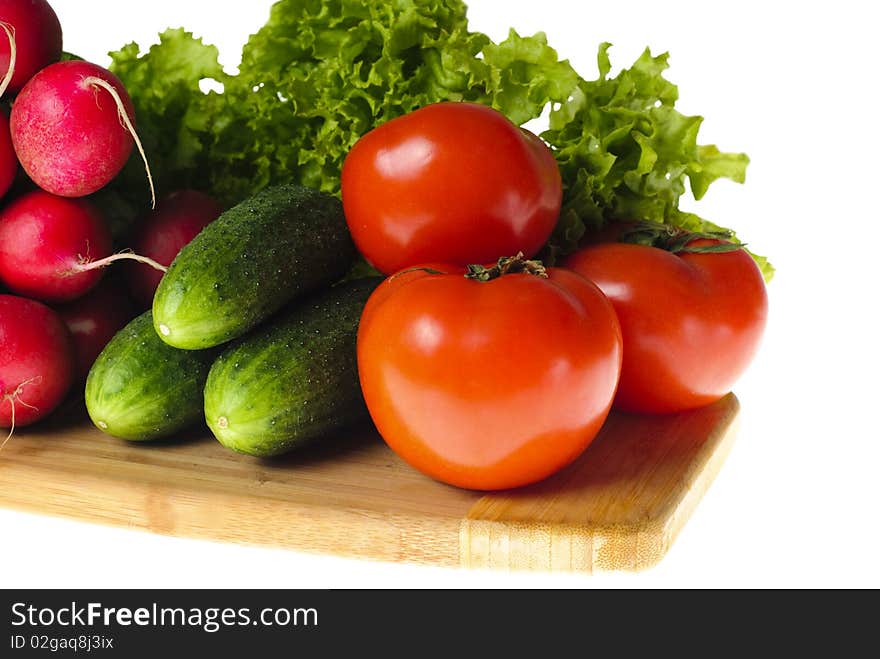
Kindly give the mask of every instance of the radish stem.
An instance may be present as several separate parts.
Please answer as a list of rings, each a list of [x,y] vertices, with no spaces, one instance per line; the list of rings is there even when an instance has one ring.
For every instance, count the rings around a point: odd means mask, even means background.
[[[105,258],[93,261],[90,261],[83,257],[80,257],[80,262],[73,268],[73,272],[77,273],[100,269],[109,265],[117,261],[126,260],[130,260],[145,264],[163,273],[167,272],[167,267],[147,257],[128,252],[121,252]]]
[[[17,51],[15,37],[15,30],[13,26],[0,20],[0,26],[5,32],[9,41],[10,49],[9,63],[7,71],[0,83],[0,97],[1,99],[11,81],[14,74]]]
[[[8,400],[10,404],[11,410],[10,418],[11,426],[7,436],[0,445],[0,451],[2,451],[13,436],[15,428],[15,413],[16,403],[19,403],[31,409],[37,410],[37,408],[23,401],[21,397],[24,387],[42,379],[38,376],[20,384],[13,393],[3,396],[2,400]]]
[[[119,95],[115,88],[105,80],[96,76],[90,76],[83,79],[83,84],[87,86],[96,86],[104,89],[111,95],[117,106],[118,114],[121,122],[132,136],[144,164],[151,192],[151,208],[155,209],[156,205],[156,195],[152,176],[148,161],[139,137]]]

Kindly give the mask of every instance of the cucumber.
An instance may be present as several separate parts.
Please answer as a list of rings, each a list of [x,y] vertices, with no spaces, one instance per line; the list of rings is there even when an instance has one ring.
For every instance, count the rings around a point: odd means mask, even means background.
[[[154,331],[152,314],[148,311],[132,321],[115,336],[101,353],[89,372],[85,389],[85,402],[90,417],[96,426],[107,434],[123,439],[141,441],[166,437],[203,419],[203,388],[212,363],[218,351],[184,351],[173,348],[164,343]]]
[[[320,436],[326,436],[368,416],[357,373],[356,340],[360,316],[368,298],[382,278],[371,278],[346,282],[315,296],[283,313],[264,328],[227,348],[212,366],[205,389],[205,414],[209,427],[221,444],[237,452],[263,457],[281,454]]]
[[[180,252],[161,281],[154,298],[153,311],[155,329],[167,344],[182,349],[202,349],[216,346],[241,336],[297,297],[336,282],[347,272],[356,254],[344,217],[341,202],[330,194],[291,184],[271,187],[229,210],[209,225]]]

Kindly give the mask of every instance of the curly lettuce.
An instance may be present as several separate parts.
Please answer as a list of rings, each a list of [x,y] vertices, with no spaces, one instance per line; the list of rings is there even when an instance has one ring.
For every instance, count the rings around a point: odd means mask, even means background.
[[[237,199],[274,182],[290,180],[338,194],[340,169],[346,154],[362,135],[378,125],[423,106],[440,101],[469,101],[491,104],[519,124],[538,116],[549,101],[564,99],[577,83],[577,75],[568,63],[561,63],[542,35],[524,39],[513,32],[503,44],[495,45],[485,35],[467,30],[466,8],[462,2],[446,0],[413,0],[390,3],[366,3],[335,0],[318,3],[284,0],[274,5],[268,23],[245,45],[239,75],[226,86],[226,113],[211,145],[214,179],[211,187],[224,198]]]
[[[524,37],[512,30],[500,44],[468,28],[466,5],[460,0],[397,0],[387,3],[365,3],[352,0],[281,0],[273,6],[268,22],[245,45],[238,74],[226,75],[218,63],[218,51],[181,29],[163,32],[160,43],[143,54],[134,43],[112,54],[112,70],[124,81],[134,101],[142,140],[162,184],[201,188],[230,205],[276,182],[293,181],[338,194],[341,166],[348,151],[362,135],[382,123],[430,103],[449,100],[478,102],[493,106],[519,125],[537,118],[550,106],[550,128],[542,134],[558,161],[564,184],[564,204],[559,223],[544,253],[550,258],[573,251],[584,234],[616,219],[645,219],[701,230],[716,228],[714,224],[678,208],[688,186],[698,200],[718,177],[744,182],[748,157],[697,143],[702,117],[688,117],[675,110],[678,88],[664,78],[667,55],[652,56],[648,50],[629,68],[610,78],[609,43],[599,47],[599,79],[583,79],[548,43],[544,33]],[[199,85],[206,77],[221,82],[224,92],[204,92]],[[142,171],[139,178],[123,176],[120,190],[143,187]],[[773,269],[759,258],[768,279]]]
[[[541,134],[554,151],[564,182],[563,209],[549,247],[557,252],[568,253],[574,249],[585,232],[600,229],[606,222],[614,220],[643,220],[672,224],[697,232],[718,231],[720,227],[694,214],[681,211],[678,205],[689,184],[695,199],[702,198],[713,181],[723,177],[743,184],[749,159],[744,153],[723,153],[714,145],[698,145],[697,138],[703,117],[683,115],[675,109],[679,89],[663,77],[669,54],[653,56],[647,48],[631,67],[610,78],[609,43],[602,43],[598,55],[599,78],[591,81],[581,79],[568,100],[550,113],[550,129]],[[765,261],[759,261],[768,279],[773,271]]]
[[[212,106],[222,107],[219,95],[205,95],[199,84],[208,78],[223,84],[231,80],[218,62],[219,53],[216,47],[204,43],[183,29],[169,29],[160,35],[160,42],[143,55],[135,42],[109,54],[113,61],[111,69],[125,84],[134,104],[139,135],[149,159],[157,185],[161,190],[173,186],[205,187],[208,183],[204,175],[211,167],[210,154],[206,147],[216,120]],[[127,190],[137,190],[143,195],[149,193],[143,181],[143,167],[134,160],[123,174],[122,185]]]

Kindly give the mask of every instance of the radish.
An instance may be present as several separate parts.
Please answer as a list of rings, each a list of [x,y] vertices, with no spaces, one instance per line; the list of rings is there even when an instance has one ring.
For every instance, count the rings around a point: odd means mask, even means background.
[[[12,295],[0,295],[0,427],[11,429],[3,444],[8,441],[15,427],[29,425],[45,417],[61,403],[71,386],[74,366],[71,338],[65,325],[56,313],[41,303]]]
[[[111,237],[102,219],[93,205],[85,200],[58,197],[38,189],[16,199],[0,211],[0,282],[14,293],[47,302],[60,302],[72,300],[84,294],[98,283],[102,275],[100,262],[96,265],[94,259],[105,259],[111,252]]]
[[[72,336],[75,361],[75,381],[80,383],[84,382],[93,363],[103,349],[116,333],[124,327],[136,314],[132,303],[120,285],[111,278],[105,278],[98,286],[81,298],[56,308],[57,312],[66,325]]]
[[[6,89],[13,93],[18,91],[40,70],[59,59],[62,53],[62,31],[57,15],[45,0],[0,0],[0,77],[0,97]]]
[[[53,64],[40,71],[27,83],[16,98],[10,117],[12,141],[19,160],[24,170],[37,185],[48,192],[65,197],[82,197],[101,189],[117,175],[125,164],[135,143],[145,164],[151,191],[152,179],[143,149],[134,127],[134,114],[131,100],[121,81],[106,69],[86,61],[66,61]]]
[[[157,207],[139,227],[132,240],[132,246],[135,252],[168,267],[182,248],[186,245],[206,226],[220,215],[223,210],[219,203],[206,194],[193,190],[181,190],[170,195],[159,203]],[[136,301],[146,308],[150,305],[163,274],[155,268],[142,264],[131,264],[128,269],[127,276],[129,287]]]
[[[9,120],[4,112],[0,110],[0,199],[6,194],[15,180],[16,175],[18,171],[18,161],[12,145],[9,127]]]

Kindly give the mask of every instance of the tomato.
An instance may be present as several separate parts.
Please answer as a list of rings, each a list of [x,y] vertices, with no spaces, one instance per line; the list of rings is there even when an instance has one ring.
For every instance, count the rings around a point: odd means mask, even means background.
[[[442,482],[469,489],[490,490],[522,486],[545,478],[576,459],[596,436],[610,410],[619,375],[622,339],[613,307],[595,285],[570,271],[549,268],[546,277],[528,273],[506,274],[486,282],[465,278],[463,269],[450,265],[404,272],[387,280],[373,293],[362,315],[357,346],[359,373],[364,396],[375,425],[389,446],[416,469]]]
[[[535,255],[549,237],[559,216],[562,194],[561,177],[551,151],[537,136],[513,124],[499,112],[479,104],[447,102],[430,105],[390,121],[366,134],[355,144],[343,164],[341,186],[343,204],[349,227],[358,249],[372,265],[386,274],[424,262],[446,262],[461,265],[490,262],[502,255],[523,252],[527,258]]]
[[[644,413],[673,413],[710,404],[727,394],[750,364],[757,350],[765,327],[768,310],[768,299],[762,275],[751,257],[742,249],[717,253],[673,253],[654,246],[618,243],[608,243],[585,248],[568,258],[564,265],[592,280],[608,297],[616,309],[623,333],[624,357],[616,407],[626,411]],[[687,243],[686,250],[722,244],[719,240],[699,239]]]

